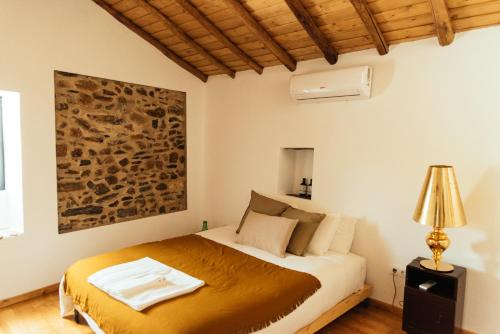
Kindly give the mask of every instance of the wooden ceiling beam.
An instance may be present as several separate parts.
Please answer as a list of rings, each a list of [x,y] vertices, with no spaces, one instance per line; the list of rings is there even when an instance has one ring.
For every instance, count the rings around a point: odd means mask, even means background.
[[[439,42],[441,46],[445,46],[451,44],[454,39],[454,31],[445,0],[429,0],[431,7],[434,20],[435,27]]]
[[[227,48],[235,55],[245,62],[260,75],[263,71],[263,66],[260,65],[253,59],[243,51],[227,37],[224,33],[199,10],[188,0],[175,0],[178,5],[179,5],[187,12],[206,29],[222,44]]]
[[[247,28],[257,37],[259,41],[263,43],[290,71],[294,71],[296,68],[296,60],[272,38],[269,33],[265,30],[240,2],[239,0],[224,0],[225,4],[239,17]]]
[[[163,54],[174,62],[178,65],[198,78],[204,82],[207,82],[208,76],[191,64],[180,57],[172,51],[162,43],[140,27],[124,16],[108,4],[103,0],[91,0],[107,12],[112,16],[118,21],[134,32],[142,38],[151,44]]]
[[[314,21],[313,17],[311,15],[304,6],[301,0],[285,0],[288,6],[315,44],[316,44],[323,54],[326,60],[332,65],[336,63],[338,59],[338,53],[323,33],[318,27]]]
[[[155,16],[168,27],[168,28],[175,36],[195,50],[204,57],[221,70],[232,78],[236,77],[235,76],[235,71],[234,71],[212,55],[200,45],[189,36],[182,30],[172,21],[158,9],[149,3],[145,0],[136,0],[139,6],[145,9],[151,14]]]
[[[350,0],[351,4],[353,5],[357,12],[360,18],[364,24],[368,32],[380,55],[384,55],[388,53],[389,49],[388,44],[385,39],[377,23],[373,14],[368,6],[366,0]]]

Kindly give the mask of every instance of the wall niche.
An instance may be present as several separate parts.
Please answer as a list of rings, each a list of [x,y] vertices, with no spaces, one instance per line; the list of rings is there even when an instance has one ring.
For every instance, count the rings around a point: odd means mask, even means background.
[[[285,195],[297,197],[310,200],[312,198],[313,182],[313,174],[314,148],[298,147],[286,147],[281,149],[280,155],[278,192]]]

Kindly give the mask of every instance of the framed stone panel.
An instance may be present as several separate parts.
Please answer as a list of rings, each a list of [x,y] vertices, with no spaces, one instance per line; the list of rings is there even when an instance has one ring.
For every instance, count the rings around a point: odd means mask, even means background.
[[[71,73],[55,71],[54,78],[55,86],[56,140],[58,206],[58,221],[59,233],[63,233],[178,211],[187,210],[186,141],[186,94],[182,92]]]

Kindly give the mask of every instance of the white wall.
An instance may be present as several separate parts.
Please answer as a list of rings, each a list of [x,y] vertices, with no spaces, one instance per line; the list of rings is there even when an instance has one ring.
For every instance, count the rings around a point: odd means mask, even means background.
[[[221,76],[209,80],[207,93],[206,164],[206,208],[211,223],[222,224],[238,222],[248,202],[250,189],[270,193],[278,191],[279,147],[314,147],[314,186],[313,199],[333,211],[364,217],[364,221],[359,225],[353,250],[368,259],[368,281],[375,286],[374,297],[390,303],[393,291],[390,270],[393,265],[403,267],[416,256],[430,256],[423,239],[430,228],[413,223],[411,218],[428,164],[447,163],[455,166],[469,222],[467,227],[448,231],[452,241],[451,247],[445,254],[445,260],[468,268],[464,327],[483,333],[497,333],[500,302],[500,95],[498,79],[500,75],[500,27],[457,34],[454,44],[445,48],[438,46],[437,38],[392,46],[389,54],[382,57],[372,50],[341,56],[336,68],[368,64],[374,66],[374,83],[373,96],[370,100],[307,105],[295,105],[288,96],[288,83],[291,74],[283,67],[268,68],[261,77],[251,72],[239,73],[234,81]],[[330,68],[323,59],[299,64],[297,73]],[[399,285],[401,299],[402,278]]]
[[[173,63],[155,49],[127,29],[89,0],[70,0],[20,1],[0,0],[0,29],[3,33],[0,45],[0,89],[20,92],[21,98],[25,232],[22,236],[0,240],[0,300],[58,282],[68,264],[80,258],[116,248],[194,231],[201,226],[201,208],[203,177],[203,148],[205,87],[202,82]],[[187,91],[188,156],[188,211],[59,235],[57,227],[57,214],[54,92],[53,70],[61,70],[183,91]]]

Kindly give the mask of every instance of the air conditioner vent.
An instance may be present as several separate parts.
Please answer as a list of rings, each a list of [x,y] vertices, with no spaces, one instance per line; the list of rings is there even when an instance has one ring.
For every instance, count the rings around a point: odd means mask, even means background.
[[[370,98],[371,91],[372,71],[371,67],[367,66],[358,67],[324,72],[319,72],[292,76],[290,84],[290,93],[292,98],[299,103],[313,102],[342,101],[362,99],[366,99]]]

